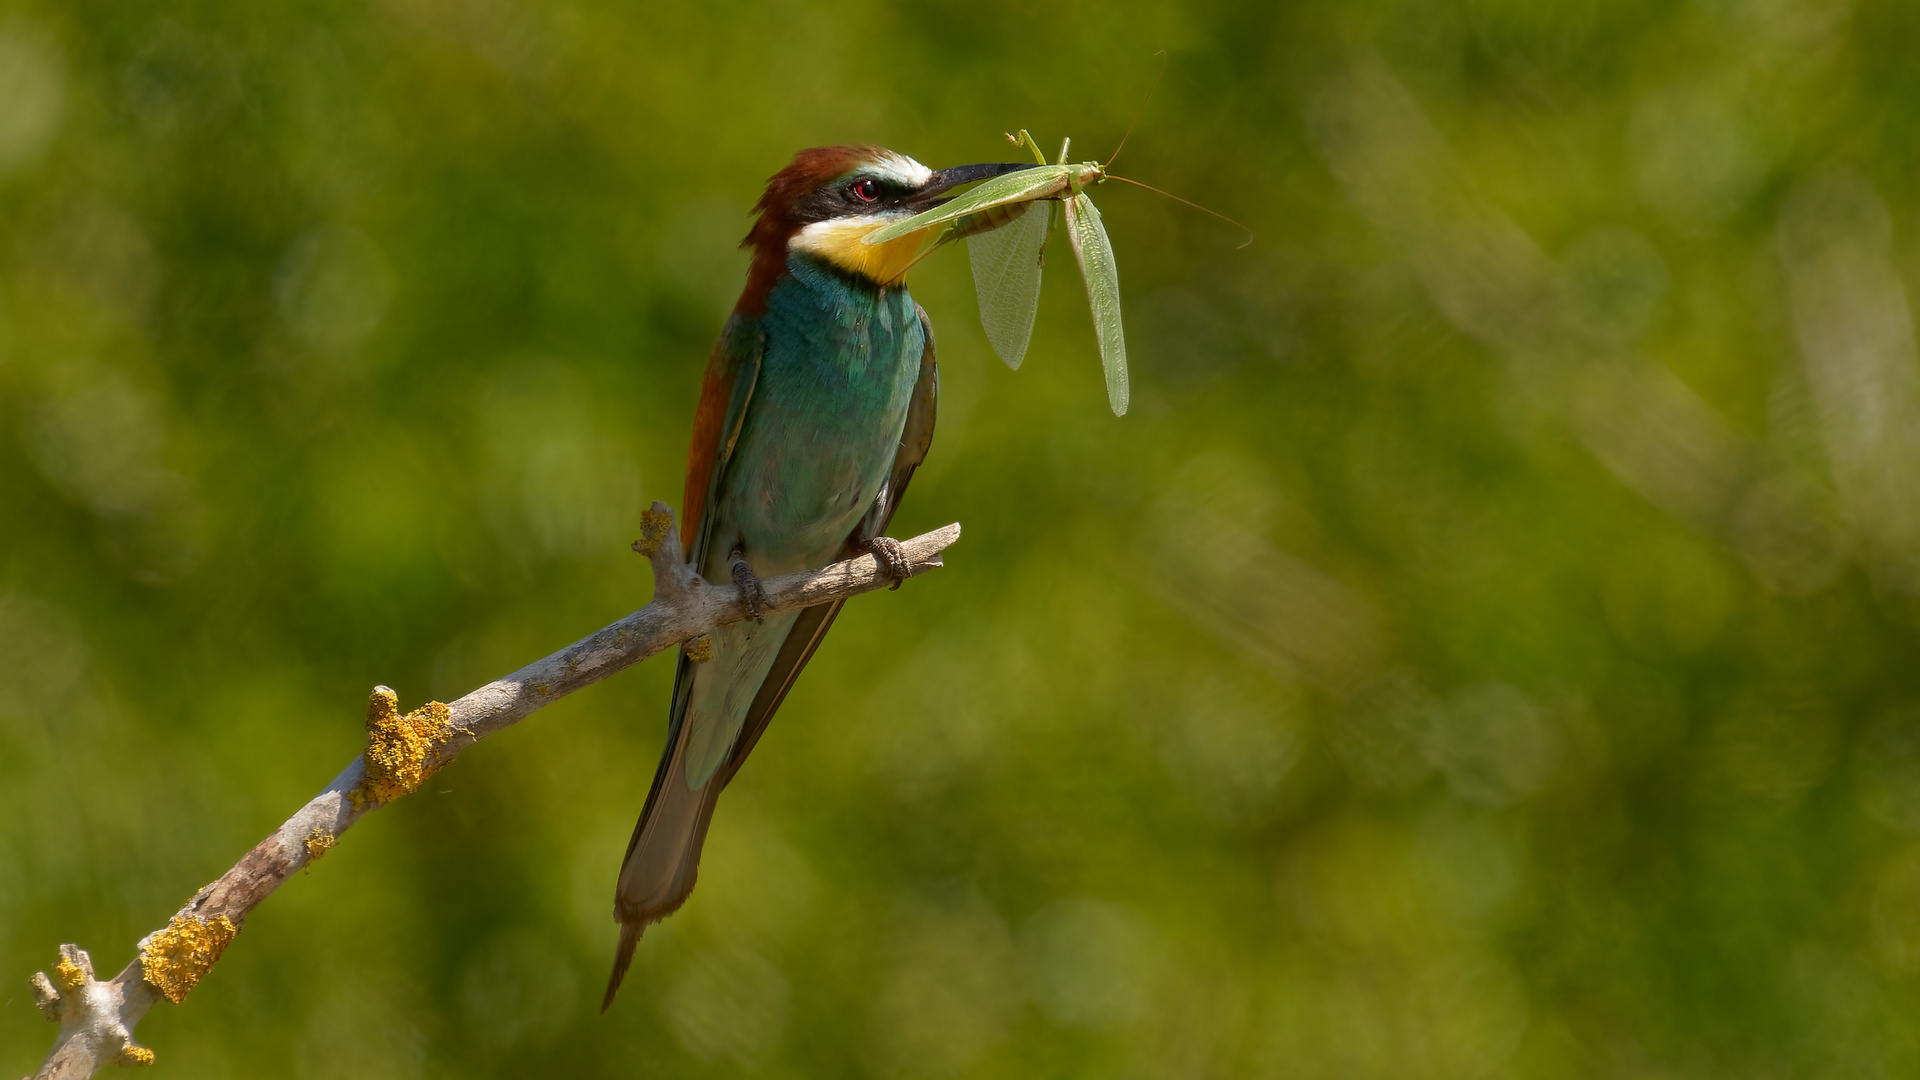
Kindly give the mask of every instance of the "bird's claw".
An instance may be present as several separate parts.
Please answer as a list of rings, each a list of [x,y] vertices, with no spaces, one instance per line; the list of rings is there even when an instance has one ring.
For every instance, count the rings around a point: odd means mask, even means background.
[[[911,573],[911,566],[899,541],[885,536],[876,536],[867,541],[869,550],[876,560],[882,573],[894,579],[891,589],[896,591]]]
[[[759,579],[747,562],[742,552],[736,549],[729,557],[730,569],[734,581],[741,591],[743,602],[749,616],[757,623],[763,622],[763,613],[772,609]]]

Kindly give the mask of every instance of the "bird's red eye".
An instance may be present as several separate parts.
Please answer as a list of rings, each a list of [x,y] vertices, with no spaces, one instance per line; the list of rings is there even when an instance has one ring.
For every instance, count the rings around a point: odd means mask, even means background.
[[[852,193],[861,200],[867,202],[873,202],[878,196],[877,184],[871,179],[862,179],[851,186]]]

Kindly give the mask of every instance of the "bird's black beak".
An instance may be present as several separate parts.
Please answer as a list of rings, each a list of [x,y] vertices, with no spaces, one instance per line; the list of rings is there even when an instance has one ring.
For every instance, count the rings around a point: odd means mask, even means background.
[[[955,187],[1011,173],[1039,167],[1031,163],[1010,163],[1006,164],[978,164],[952,167],[935,171],[927,183],[914,193],[909,202],[909,207],[916,212],[932,208],[945,200],[936,197]]]

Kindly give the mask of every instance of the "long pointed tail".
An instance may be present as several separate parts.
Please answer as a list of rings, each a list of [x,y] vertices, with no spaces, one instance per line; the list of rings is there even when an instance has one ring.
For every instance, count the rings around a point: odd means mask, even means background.
[[[685,767],[686,741],[684,729],[676,729],[623,862],[616,889],[615,916],[622,926],[616,957],[602,1005],[602,1013],[609,1007],[629,967],[643,929],[673,912],[683,904],[694,887],[700,853],[722,781],[713,777],[697,791],[687,788]]]
[[[622,923],[615,960],[600,1011],[604,1014],[610,1006],[629,968],[643,928],[642,923]]]

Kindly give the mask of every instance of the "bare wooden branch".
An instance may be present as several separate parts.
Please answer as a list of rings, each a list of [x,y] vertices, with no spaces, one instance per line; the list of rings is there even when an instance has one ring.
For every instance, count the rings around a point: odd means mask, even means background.
[[[738,586],[707,583],[685,561],[670,508],[656,501],[643,516],[643,535],[632,547],[652,562],[655,596],[646,606],[582,640],[447,704],[432,702],[402,716],[392,689],[376,687],[368,710],[369,748],[218,880],[204,887],[161,929],[140,940],[139,955],[110,981],[97,981],[86,952],[64,944],[53,979],[40,972],[32,980],[36,1005],[61,1031],[34,1080],[89,1077],[107,1064],[150,1064],[154,1053],[133,1043],[133,1028],[159,998],[179,1003],[233,940],[249,912],[297,871],[322,856],[361,816],[408,792],[475,742],[516,723],[544,706],[682,642],[698,661],[711,646],[702,639],[712,629],[750,617]],[[763,580],[766,606],[776,610],[816,606],[894,584],[873,555],[864,555],[822,568]],[[943,565],[942,554],[962,533],[957,523],[899,543],[909,576]]]

